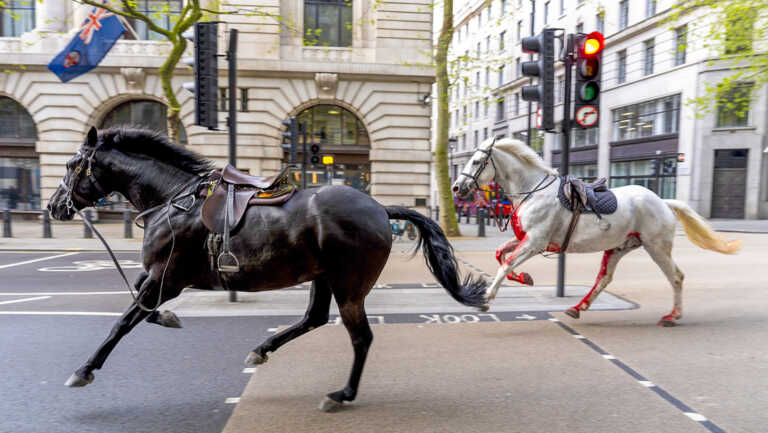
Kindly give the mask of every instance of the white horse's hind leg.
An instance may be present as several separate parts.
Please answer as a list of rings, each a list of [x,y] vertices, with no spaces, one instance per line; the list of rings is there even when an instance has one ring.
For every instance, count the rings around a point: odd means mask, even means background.
[[[673,309],[670,313],[662,317],[658,323],[659,326],[669,327],[676,325],[676,320],[682,318],[682,287],[684,275],[674,262],[671,256],[672,245],[671,241],[666,241],[660,244],[645,245],[645,249],[654,261],[660,268],[665,275],[672,286],[674,291]]]
[[[580,311],[586,311],[602,291],[612,280],[617,265],[620,259],[630,252],[643,245],[638,235],[632,233],[622,246],[613,249],[605,251],[602,261],[601,267],[593,287],[579,303],[564,312],[574,318],[580,318]]]

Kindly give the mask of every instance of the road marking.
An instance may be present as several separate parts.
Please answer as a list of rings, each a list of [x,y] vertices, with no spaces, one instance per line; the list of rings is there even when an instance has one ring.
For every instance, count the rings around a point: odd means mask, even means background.
[[[93,292],[0,292],[0,296],[28,296],[32,295],[51,296],[60,296],[58,295],[67,296],[96,295],[128,294],[129,294],[129,291],[97,291]]]
[[[80,253],[76,252],[69,252],[71,253],[57,254],[59,255],[50,256],[14,263],[4,265],[0,265],[0,269],[4,269],[12,267],[17,266],[49,260],[57,258],[65,257],[75,255]]]
[[[48,299],[52,296],[37,296],[39,297],[27,298],[19,299],[6,301],[2,301],[1,300],[0,305],[4,305],[16,303],[26,302],[45,299]]]
[[[228,404],[236,404],[240,402],[240,397],[229,397],[231,398],[226,398],[225,403]]]
[[[242,370],[242,373],[248,374],[252,374],[255,373],[256,369],[256,367],[247,367]]]
[[[120,316],[124,313],[102,312],[89,312],[67,311],[0,311],[0,315],[57,315],[80,316]]]
[[[694,410],[659,386],[650,381],[632,368],[620,360],[609,354],[605,350],[564,323],[560,321],[552,321],[560,328],[574,337],[579,339],[586,345],[606,359],[609,359],[612,363],[649,390],[673,406],[690,419],[697,422],[711,433],[726,433],[723,429]]]
[[[555,318],[550,318],[547,320],[554,322],[559,322],[559,319]]]

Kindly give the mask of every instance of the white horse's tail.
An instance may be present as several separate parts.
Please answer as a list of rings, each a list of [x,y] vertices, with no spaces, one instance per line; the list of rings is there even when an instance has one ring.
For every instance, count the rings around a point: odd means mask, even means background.
[[[663,200],[675,214],[677,218],[682,224],[684,231],[691,242],[702,248],[725,254],[732,254],[737,252],[742,248],[743,241],[739,239],[735,240],[728,240],[716,233],[703,218],[685,203],[677,200]]]

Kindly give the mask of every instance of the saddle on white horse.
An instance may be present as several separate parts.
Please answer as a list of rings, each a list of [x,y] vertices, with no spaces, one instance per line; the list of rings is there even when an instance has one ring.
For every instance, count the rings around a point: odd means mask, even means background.
[[[593,183],[587,183],[578,178],[567,176],[562,176],[560,182],[560,186],[558,189],[558,199],[563,207],[572,212],[577,211],[580,213],[594,213],[599,219],[603,215],[608,215],[614,213],[617,209],[617,200],[615,194],[607,188],[607,178],[602,178]]]

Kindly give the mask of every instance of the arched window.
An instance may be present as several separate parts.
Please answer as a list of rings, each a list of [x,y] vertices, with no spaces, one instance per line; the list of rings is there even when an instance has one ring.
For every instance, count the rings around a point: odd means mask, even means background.
[[[40,209],[40,178],[39,159],[35,150],[35,143],[37,139],[36,127],[31,116],[24,107],[12,99],[5,97],[0,97],[0,208],[17,209]]]
[[[101,128],[107,128],[112,126],[127,125],[150,129],[167,134],[167,109],[165,105],[155,101],[143,100],[122,103],[107,114],[102,121]],[[187,139],[183,125],[180,125],[179,144],[187,144]]]
[[[24,33],[32,30],[35,26],[35,5],[36,1],[32,0],[8,0],[4,2],[0,2],[0,36],[5,37],[17,37]]]
[[[363,123],[351,112],[339,106],[322,104],[313,106],[303,111],[297,116],[300,124],[306,122],[307,128],[308,145],[315,144],[320,145],[320,155],[333,157],[333,164],[326,164],[310,165],[307,170],[307,186],[312,187],[332,184],[337,185],[348,185],[369,194],[370,182],[370,139]],[[301,174],[299,169],[292,174],[292,179],[297,185],[301,185]],[[298,162],[302,162],[301,147],[297,150]],[[286,156],[286,162],[290,159],[287,151]]]

